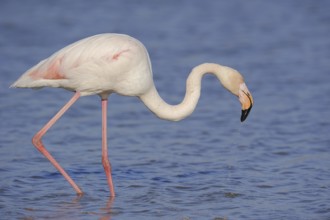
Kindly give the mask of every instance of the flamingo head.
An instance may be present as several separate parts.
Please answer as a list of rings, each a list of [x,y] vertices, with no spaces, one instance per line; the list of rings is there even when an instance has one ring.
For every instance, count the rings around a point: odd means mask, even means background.
[[[246,85],[243,77],[239,72],[229,67],[225,67],[223,66],[222,68],[221,75],[219,75],[220,80],[224,87],[228,90],[233,94],[238,97],[242,107],[241,122],[242,122],[246,119],[249,114],[254,102],[253,103],[253,98]]]

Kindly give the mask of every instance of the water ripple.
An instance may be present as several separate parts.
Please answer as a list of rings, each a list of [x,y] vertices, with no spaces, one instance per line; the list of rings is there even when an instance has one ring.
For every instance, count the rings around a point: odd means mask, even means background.
[[[321,0],[316,3],[308,0],[275,2],[234,0],[230,1],[175,1],[108,1],[96,2],[81,1],[78,5],[73,1],[48,1],[32,0],[27,4],[22,4],[17,1],[3,1],[0,10],[0,70],[1,74],[0,87],[0,214],[8,219],[209,219],[217,220],[238,219],[330,219],[329,133],[330,121],[328,110],[330,105],[329,66],[329,2]],[[67,91],[56,89],[30,90],[6,89],[20,74],[39,61],[65,45],[88,35],[111,31],[130,34],[142,40],[150,52],[154,70],[155,83],[162,97],[171,103],[179,103],[184,95],[184,87],[187,74],[193,66],[203,62],[217,62],[237,68],[242,72],[255,100],[255,104],[246,123],[239,123],[240,107],[236,99],[220,87],[215,77],[208,76],[203,79],[200,102],[192,116],[176,124],[156,119],[137,98],[112,95],[109,105],[109,153],[117,197],[111,200],[101,161],[101,114],[99,97],[94,96],[81,98],[45,136],[43,140],[49,151],[85,192],[84,196],[76,196],[72,188],[57,171],[31,144],[31,138],[71,96]]]

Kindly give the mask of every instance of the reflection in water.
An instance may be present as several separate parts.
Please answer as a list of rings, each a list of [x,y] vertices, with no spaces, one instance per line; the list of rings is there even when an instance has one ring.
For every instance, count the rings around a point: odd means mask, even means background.
[[[74,204],[73,206],[76,213],[78,209],[86,215],[97,216],[101,216],[97,219],[104,220],[110,220],[113,215],[113,213],[112,209],[115,198],[110,196],[109,197],[103,205],[98,207],[94,207],[93,210],[89,211],[83,211],[88,209],[89,208],[84,206],[88,206],[92,203],[99,204],[102,204],[96,201],[103,200],[103,198],[98,198],[87,196],[89,195],[78,195],[74,200],[73,198],[72,202],[70,206],[70,209],[72,209],[72,204]],[[67,209],[68,207],[69,206],[65,207]]]
[[[84,194],[77,194],[75,198],[73,199],[73,203],[76,203],[74,204],[79,203],[79,201],[83,198]]]
[[[101,220],[109,220],[111,219],[112,209],[113,204],[115,197],[110,196],[107,202],[105,207],[100,209],[103,211],[101,212],[104,212],[100,218],[98,219]]]
[[[75,197],[73,199],[64,195],[53,196],[51,202],[46,205],[36,201],[31,202],[27,203],[25,208],[23,210],[25,211],[24,218],[25,219],[67,219],[67,216],[71,216],[70,219],[80,219],[81,215],[99,217],[98,219],[103,220],[110,220],[114,213],[112,209],[115,197],[109,197],[102,206],[99,201],[104,199],[99,197],[98,198],[85,195],[78,195]]]

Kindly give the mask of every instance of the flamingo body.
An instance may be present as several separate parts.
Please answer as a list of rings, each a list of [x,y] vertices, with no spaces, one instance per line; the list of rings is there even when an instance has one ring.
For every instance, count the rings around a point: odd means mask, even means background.
[[[146,92],[153,84],[149,57],[145,47],[138,41],[130,36],[119,34],[100,34],[76,42],[60,50],[27,71],[13,85],[13,87],[19,87],[38,88],[47,86],[50,87],[60,87],[68,90],[79,91],[82,96],[97,94],[108,94],[115,92],[122,95],[131,96],[137,96]]]
[[[32,139],[33,145],[46,157],[71,185],[79,195],[82,191],[55,159],[46,149],[42,142],[42,138],[46,133],[67,110],[82,96],[98,94],[101,98],[102,102],[102,162],[106,175],[111,196],[115,196],[111,172],[111,166],[108,158],[107,139],[107,108],[108,96],[112,93],[116,93],[128,96],[137,96],[154,114],[160,118],[168,120],[177,121],[189,116],[195,108],[199,100],[201,88],[201,80],[205,73],[209,73],[214,74],[225,88],[234,95],[238,97],[242,107],[241,121],[244,121],[248,115],[253,105],[253,98],[247,87],[241,74],[232,68],[212,63],[206,63],[196,66],[188,76],[186,84],[186,93],[182,102],[176,105],[167,104],[159,95],[157,90],[153,82],[151,66],[147,51],[141,42],[129,36],[120,34],[100,34],[76,42],[60,50],[36,65],[24,73],[11,87],[28,88],[57,87],[66,89],[75,92],[74,96],[69,100],[49,122],[36,133]]]

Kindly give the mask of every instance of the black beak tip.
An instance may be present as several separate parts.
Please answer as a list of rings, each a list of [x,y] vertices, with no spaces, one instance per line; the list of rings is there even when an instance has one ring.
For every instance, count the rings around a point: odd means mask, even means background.
[[[241,122],[244,122],[248,116],[250,112],[251,108],[252,110],[252,104],[248,109],[242,110],[241,118]]]

